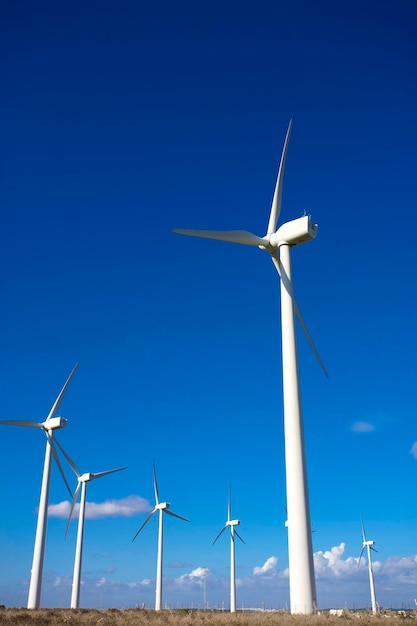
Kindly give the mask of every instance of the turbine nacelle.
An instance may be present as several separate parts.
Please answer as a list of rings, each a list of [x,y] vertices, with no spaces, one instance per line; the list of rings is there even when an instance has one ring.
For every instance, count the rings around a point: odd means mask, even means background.
[[[240,520],[236,519],[237,520],[229,520],[226,522],[226,526],[228,526],[232,527],[240,525]]]
[[[318,225],[313,223],[308,215],[292,220],[281,225],[276,232],[264,237],[266,244],[265,246],[261,245],[258,247],[269,251],[278,249],[282,245],[287,244],[291,246],[295,246],[307,242],[316,238],[318,229]]]
[[[372,546],[375,544],[375,541],[371,540],[366,540],[368,541],[364,541],[363,544],[364,547],[369,546],[371,547]]]
[[[164,502],[157,504],[155,507],[155,509],[160,510],[165,510],[169,509],[171,505],[170,504],[169,502]]]
[[[83,482],[85,483],[90,481],[94,479],[95,477],[93,473],[84,473],[84,474],[78,477],[78,482],[82,483]]]
[[[56,430],[62,428],[66,426],[68,420],[64,418],[60,417],[53,417],[43,422],[41,425],[42,428],[47,431]]]

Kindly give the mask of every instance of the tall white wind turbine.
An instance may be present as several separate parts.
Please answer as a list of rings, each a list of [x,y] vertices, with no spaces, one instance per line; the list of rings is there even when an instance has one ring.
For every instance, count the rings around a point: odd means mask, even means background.
[[[147,517],[136,533],[132,540],[133,542],[141,531],[157,511],[159,511],[158,545],[157,558],[157,566],[155,600],[155,610],[161,610],[162,606],[162,577],[163,555],[163,514],[165,513],[188,522],[189,520],[169,510],[170,506],[170,502],[159,502],[159,493],[156,475],[155,465],[153,462],[153,475],[155,499],[155,506],[152,512]]]
[[[65,536],[67,536],[72,516],[79,492],[81,488],[81,496],[79,513],[75,557],[71,599],[71,608],[79,608],[79,603],[82,565],[82,558],[84,531],[85,508],[86,502],[86,491],[87,483],[112,473],[126,469],[126,467],[122,467],[97,473],[88,473],[80,474],[74,462],[65,451],[61,445],[57,442],[58,446],[70,465],[77,477],[78,484],[73,496]]]
[[[317,605],[312,543],[301,402],[294,314],[298,317],[304,332],[323,371],[327,375],[326,371],[299,310],[293,294],[290,252],[291,248],[316,238],[318,228],[307,215],[283,224],[277,229],[277,225],[281,209],[284,171],[286,157],[292,122],[290,121],[283,148],[268,224],[267,232],[262,238],[243,230],[223,231],[176,229],[175,233],[254,246],[270,253],[274,265],[281,279],[281,310],[282,344],[284,425],[286,468],[286,481],[288,525],[289,576],[291,613],[313,613]]]
[[[54,444],[54,434],[55,430],[62,428],[66,425],[67,420],[56,415],[68,386],[79,364],[77,362],[52,407],[45,421],[40,423],[29,420],[1,420],[0,424],[10,425],[43,429],[47,439],[42,482],[38,514],[33,557],[29,590],[27,609],[34,609],[39,608],[40,603],[47,522],[47,515],[50,483],[51,455],[53,455],[69,492],[72,498],[72,493],[65,476],[58,456]]]
[[[228,512],[227,521],[214,540],[212,545],[214,545],[223,532],[228,528],[230,528],[230,612],[236,612],[236,590],[235,567],[235,535],[244,543],[245,543],[236,528],[240,524],[240,520],[236,519],[231,519],[231,490],[229,490],[228,507]]]
[[[368,567],[370,584],[371,600],[372,610],[373,614],[378,614],[378,607],[376,599],[373,572],[372,563],[371,550],[377,552],[377,550],[373,547],[375,543],[373,540],[367,540],[366,537],[364,523],[363,518],[361,515],[362,539],[363,539],[362,548],[359,558],[358,563],[358,567],[359,567],[362,555],[366,547],[368,559]]]

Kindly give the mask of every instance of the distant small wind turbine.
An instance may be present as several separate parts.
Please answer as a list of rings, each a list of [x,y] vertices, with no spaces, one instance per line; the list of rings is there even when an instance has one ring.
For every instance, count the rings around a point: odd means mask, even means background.
[[[29,420],[1,420],[0,424],[43,429],[47,439],[42,482],[38,514],[33,557],[27,607],[29,609],[34,609],[39,608],[40,604],[45,546],[50,480],[51,458],[52,453],[69,492],[72,498],[72,492],[67,481],[54,445],[54,431],[61,428],[65,427],[67,420],[56,415],[68,386],[79,364],[77,362],[54,403],[45,421],[40,423]]]
[[[289,580],[291,613],[313,613],[317,605],[306,466],[300,388],[294,314],[298,318],[309,343],[322,369],[327,376],[326,370],[311,337],[295,300],[292,281],[290,252],[291,248],[316,238],[318,226],[312,222],[309,215],[284,223],[277,230],[277,225],[281,209],[284,172],[287,151],[292,124],[290,120],[281,157],[266,235],[262,237],[240,230],[225,231],[174,229],[175,233],[254,246],[270,253],[274,265],[280,277],[281,289],[281,318],[283,381],[284,426],[288,523]]]
[[[212,544],[213,546],[224,531],[228,528],[230,528],[230,612],[236,612],[236,591],[235,568],[235,539],[234,541],[235,534],[244,544],[245,542],[235,528],[240,524],[240,520],[237,519],[231,520],[231,490],[229,490],[228,507],[228,512],[227,521],[214,540]]]
[[[367,550],[368,560],[368,566],[370,585],[371,598],[372,610],[373,614],[378,614],[378,606],[376,600],[372,562],[371,551],[378,552],[373,546],[375,543],[375,541],[366,539],[363,517],[361,516],[362,537],[363,539],[362,549],[358,561],[358,567],[359,567],[362,555],[366,547]]]
[[[170,502],[159,502],[159,494],[156,476],[155,464],[153,462],[153,475],[155,499],[155,506],[152,512],[148,516],[138,530],[132,540],[132,543],[157,511],[159,511],[158,547],[157,558],[157,567],[155,599],[155,610],[161,610],[162,606],[162,576],[163,554],[163,514],[165,513],[188,522],[189,520],[169,510],[170,506]]]
[[[122,467],[97,473],[88,473],[80,474],[74,462],[69,456],[58,442],[56,442],[59,448],[67,460],[76,475],[78,480],[78,484],[73,497],[70,510],[65,536],[66,537],[68,532],[72,516],[79,492],[81,488],[81,499],[80,503],[78,525],[76,546],[73,577],[71,601],[71,608],[79,608],[80,586],[81,581],[82,559],[84,528],[85,509],[86,499],[86,491],[87,483],[112,473],[126,469],[126,467]]]

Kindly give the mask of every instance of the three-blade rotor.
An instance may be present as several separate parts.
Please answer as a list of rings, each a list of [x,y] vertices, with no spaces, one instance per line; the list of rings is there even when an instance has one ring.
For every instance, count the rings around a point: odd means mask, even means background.
[[[360,553],[358,561],[358,567],[360,566],[360,562],[365,548],[369,548],[369,550],[371,550],[375,552],[378,552],[373,546],[375,542],[372,540],[367,540],[366,537],[364,523],[363,517],[361,514],[361,519],[362,539],[363,539],[361,552]]]
[[[77,477],[78,484],[76,489],[72,498],[71,506],[65,533],[65,539],[67,536],[70,525],[73,513],[78,497],[78,495],[83,484],[87,483],[102,477],[116,472],[121,471],[128,468],[126,466],[105,471],[96,473],[85,473],[81,475],[76,466],[74,462],[69,456],[61,445],[57,442],[56,442],[60,450],[68,462]]]
[[[61,417],[56,417],[56,414],[60,406],[66,391],[77,368],[78,368],[79,362],[77,362],[67,379],[58,396],[53,404],[49,413],[45,421],[40,423],[35,422],[31,420],[1,420],[0,424],[41,429],[44,430],[46,437],[51,448],[52,453],[61,475],[72,499],[73,496],[56,450],[55,443],[60,447],[55,435],[55,430],[65,427],[67,420]]]
[[[132,543],[158,510],[161,514],[165,513],[169,515],[185,521],[189,522],[190,520],[173,512],[169,510],[170,504],[169,502],[159,502],[159,492],[156,474],[155,464],[153,461],[153,478],[155,498],[155,506],[153,510],[148,515],[133,537]]]
[[[280,277],[281,281],[294,303],[294,313],[299,320],[302,328],[324,374],[328,376],[326,369],[304,321],[299,308],[295,300],[291,284],[283,271],[279,256],[279,249],[282,244],[294,245],[315,237],[316,231],[316,226],[312,227],[307,217],[309,235],[304,238],[300,235],[294,238],[288,237],[292,229],[285,229],[288,223],[277,229],[278,220],[281,212],[284,174],[287,153],[292,124],[292,120],[290,120],[285,139],[280,161],[267,230],[265,237],[260,237],[247,231],[241,230],[222,231],[185,229],[173,229],[175,233],[191,236],[211,239],[246,245],[256,246],[270,253],[275,267]]]
[[[245,542],[238,532],[236,528],[240,523],[240,520],[231,520],[231,487],[229,490],[228,503],[228,507],[227,520],[225,524],[216,537],[212,543],[213,546],[219,538],[227,528],[230,528],[231,536],[232,541],[234,541],[234,535],[236,535],[244,544]]]

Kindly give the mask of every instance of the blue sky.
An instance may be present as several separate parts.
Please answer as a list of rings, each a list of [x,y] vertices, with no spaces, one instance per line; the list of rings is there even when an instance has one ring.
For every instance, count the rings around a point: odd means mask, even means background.
[[[154,605],[157,527],[155,518],[132,544],[131,539],[153,505],[152,460],[156,463],[160,496],[191,523],[168,517],[165,528],[163,604],[202,607],[205,581],[208,605],[229,605],[229,543],[225,537],[211,545],[226,519],[228,490],[232,484],[232,514],[241,520],[239,531],[246,543],[236,545],[237,606],[286,607],[289,602],[286,540],[279,285],[272,262],[256,248],[175,236],[173,228],[243,229],[265,235],[279,158],[290,117],[294,123],[286,163],[281,223],[309,212],[320,227],[316,241],[295,249],[292,256],[296,299],[330,375],[325,379],[301,331],[298,338],[307,459],[319,607],[370,606],[367,564],[356,565],[361,548],[360,514],[378,552],[374,563],[376,594],[381,606],[413,606],[417,595],[416,420],[416,207],[417,123],[415,2],[305,2],[154,2],[14,3],[1,10],[1,234],[2,300],[0,329],[2,354],[1,419],[44,420],[75,362],[81,361],[59,411],[69,422],[57,437],[82,472],[97,472],[125,465],[129,468],[88,485],[81,607]],[[26,606],[45,442],[42,431],[1,426],[2,512],[0,527],[0,604]],[[42,606],[69,606],[77,523],[64,541],[69,496],[57,469],[53,466]]]

